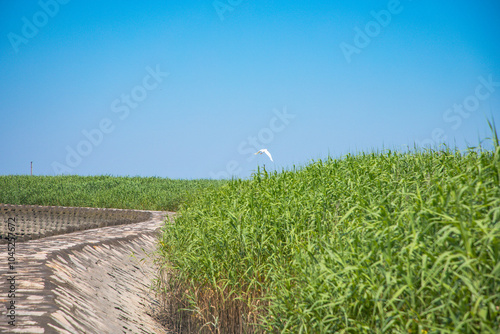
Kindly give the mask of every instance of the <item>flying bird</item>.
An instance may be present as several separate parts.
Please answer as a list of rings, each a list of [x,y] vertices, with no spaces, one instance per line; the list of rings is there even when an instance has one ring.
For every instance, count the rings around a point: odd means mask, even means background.
[[[262,149],[260,150],[254,154],[257,154],[255,155],[264,153],[271,159],[269,160],[273,161],[272,157],[270,153],[267,149]]]

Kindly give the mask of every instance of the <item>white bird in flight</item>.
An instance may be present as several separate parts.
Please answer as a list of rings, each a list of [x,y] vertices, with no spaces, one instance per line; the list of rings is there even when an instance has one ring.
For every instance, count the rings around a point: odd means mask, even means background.
[[[264,153],[269,157],[272,162],[273,162],[272,156],[271,156],[270,152],[266,149],[263,149],[259,150],[259,151],[255,153],[255,155]]]

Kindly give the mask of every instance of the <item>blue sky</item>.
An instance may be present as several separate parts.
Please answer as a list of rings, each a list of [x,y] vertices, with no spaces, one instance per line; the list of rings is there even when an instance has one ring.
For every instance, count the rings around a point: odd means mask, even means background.
[[[500,2],[402,0],[378,1],[185,0],[181,1],[42,1],[0,1],[0,113],[2,128],[0,132],[0,174],[30,174],[30,161],[35,175],[53,175],[57,174],[155,176],[174,178],[248,177],[259,165],[278,169],[304,165],[315,159],[386,148],[399,149],[416,144],[436,146],[444,142],[462,149],[490,136],[485,116],[494,116],[500,122]],[[252,154],[260,148],[269,148],[274,160]]]

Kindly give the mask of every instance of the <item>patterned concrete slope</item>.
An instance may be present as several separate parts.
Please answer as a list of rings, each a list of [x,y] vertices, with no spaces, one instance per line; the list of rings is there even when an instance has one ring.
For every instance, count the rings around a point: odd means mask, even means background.
[[[37,239],[50,236],[63,234],[95,228],[118,225],[142,222],[151,218],[151,212],[140,210],[109,209],[99,208],[68,207],[54,206],[18,205],[4,204],[0,203],[0,221],[5,221],[5,224],[0,225],[0,243],[8,243],[7,239],[11,236],[15,236],[17,241],[24,241]]]
[[[166,212],[151,212],[150,219],[143,222],[92,229],[19,243],[15,245],[15,265],[10,269],[6,254],[0,261],[0,304],[2,308],[0,323],[0,332],[5,333],[166,333],[167,331],[157,322],[155,314],[158,302],[149,288],[156,272],[152,259],[147,255],[154,250],[156,237],[166,215],[174,215]],[[9,306],[13,300],[15,304],[15,326],[10,325],[8,315],[13,313],[3,305]],[[8,293],[15,288],[15,298]],[[1,245],[5,250],[7,254],[7,245]]]

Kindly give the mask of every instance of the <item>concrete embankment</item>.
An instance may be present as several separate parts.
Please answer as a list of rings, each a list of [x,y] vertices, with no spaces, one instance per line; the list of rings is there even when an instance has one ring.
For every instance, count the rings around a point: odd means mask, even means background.
[[[7,333],[168,333],[158,321],[159,303],[150,287],[157,272],[153,260],[149,255],[154,250],[159,229],[164,223],[165,216],[174,213],[160,212],[149,212],[147,221],[91,229],[26,241],[0,245],[3,255],[0,261],[0,303],[1,307],[0,332]],[[9,261],[8,248],[15,249]]]

